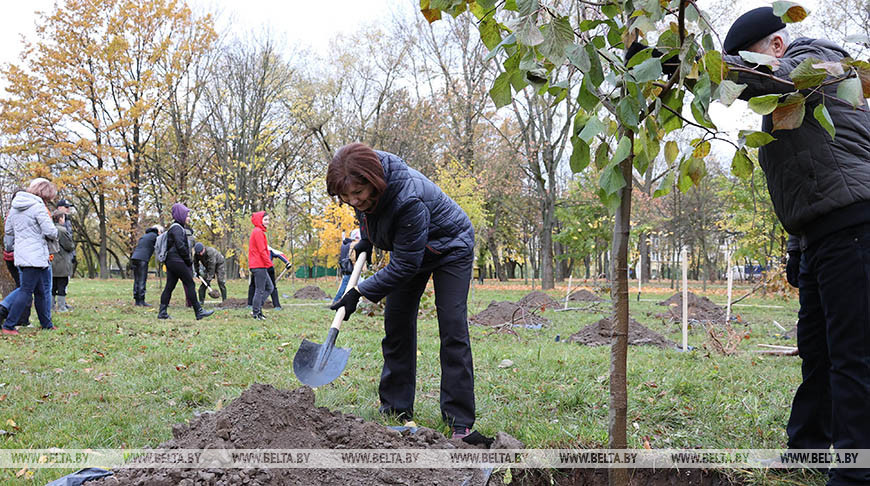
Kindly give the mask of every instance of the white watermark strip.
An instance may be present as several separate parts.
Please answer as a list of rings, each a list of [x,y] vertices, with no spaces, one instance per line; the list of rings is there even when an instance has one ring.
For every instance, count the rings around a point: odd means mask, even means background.
[[[61,449],[0,449],[0,468],[69,468],[99,467],[107,469],[130,468],[169,469],[222,468],[226,469],[257,468],[307,468],[324,469],[347,468],[403,468],[426,469],[495,467],[500,468],[779,468],[870,468],[870,449],[851,450],[711,449],[493,449],[489,450],[475,449]]]

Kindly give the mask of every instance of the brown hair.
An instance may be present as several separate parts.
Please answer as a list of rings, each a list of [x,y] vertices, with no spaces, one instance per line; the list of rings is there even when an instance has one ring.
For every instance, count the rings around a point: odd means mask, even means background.
[[[383,167],[378,156],[373,149],[362,143],[356,142],[344,146],[338,149],[328,167],[326,179],[328,195],[333,196],[339,196],[347,191],[347,187],[351,184],[369,184],[372,188],[372,197],[376,199],[386,190],[386,184]]]
[[[52,218],[54,223],[59,223],[62,218],[63,220],[66,216],[66,214],[59,209],[55,209],[52,213]]]
[[[57,195],[57,190],[55,185],[46,179],[42,178],[37,178],[31,181],[27,189],[27,192],[36,195],[46,201],[52,201]]]

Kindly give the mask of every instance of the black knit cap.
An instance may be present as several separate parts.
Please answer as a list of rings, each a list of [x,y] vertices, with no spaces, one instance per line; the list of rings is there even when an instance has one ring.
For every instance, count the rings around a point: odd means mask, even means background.
[[[201,253],[203,251],[204,247],[204,246],[202,243],[198,242],[194,245],[194,252],[197,254]]]
[[[742,50],[746,50],[754,44],[771,34],[787,27],[782,19],[774,14],[772,7],[759,7],[743,14],[732,24],[725,38],[723,48],[728,55],[736,55]]]

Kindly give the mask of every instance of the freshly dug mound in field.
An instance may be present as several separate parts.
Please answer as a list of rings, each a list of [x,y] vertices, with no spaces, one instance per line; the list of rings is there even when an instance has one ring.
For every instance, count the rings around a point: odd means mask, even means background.
[[[246,299],[236,298],[228,298],[228,299],[217,305],[222,308],[226,309],[230,309],[243,308],[247,306],[247,302]],[[273,308],[272,303],[270,298],[267,298],[263,305],[263,309],[268,309]]]
[[[470,323],[485,326],[493,327],[507,324],[514,325],[527,325],[525,326],[549,325],[550,321],[529,311],[529,310],[521,306],[511,302],[498,302],[492,301],[486,309],[468,319]]]
[[[472,447],[458,441],[448,441],[442,434],[430,429],[419,429],[416,434],[401,432],[349,415],[314,406],[314,392],[306,387],[290,391],[277,389],[269,385],[254,384],[221,411],[199,415],[187,425],[173,425],[173,439],[160,445],[160,449],[370,449],[384,448],[403,449]],[[243,485],[254,486],[302,484],[308,485],[329,484],[379,485],[410,484],[445,485],[456,486],[461,484],[484,485],[485,479],[482,471],[469,469],[434,469],[364,468],[356,469],[258,468],[236,469],[144,469],[118,469],[112,477],[89,482],[88,486],[205,484],[219,486]]]
[[[572,293],[569,297],[569,301],[594,302],[603,302],[604,300],[596,294],[585,289],[581,289]]]
[[[325,293],[322,289],[316,286],[307,286],[298,290],[294,293],[293,297],[297,299],[304,299],[317,300],[330,299],[331,297]]]
[[[725,309],[717,305],[707,298],[688,292],[688,318],[703,322],[708,322],[723,321],[725,317]],[[679,291],[666,300],[659,303],[659,305],[669,306],[669,310],[657,316],[677,321],[682,321],[682,293]]]
[[[539,291],[535,291],[528,294],[518,301],[516,304],[527,309],[534,310],[538,309],[542,310],[560,308],[561,306],[558,302],[545,293]]]
[[[610,323],[609,319],[605,318],[597,322],[582,329],[568,338],[568,342],[575,342],[591,346],[611,345],[612,341]],[[629,324],[628,343],[632,345],[654,345],[663,348],[671,348],[676,347],[676,343],[673,342],[656,332],[651,330],[633,319],[630,319]]]

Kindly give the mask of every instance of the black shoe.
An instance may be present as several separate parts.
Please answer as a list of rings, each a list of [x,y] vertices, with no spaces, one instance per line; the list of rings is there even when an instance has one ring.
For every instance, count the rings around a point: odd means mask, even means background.
[[[171,319],[171,318],[168,314],[168,305],[162,305],[161,303],[157,317],[159,319]]]
[[[143,299],[143,301],[141,301],[139,305],[145,307],[154,307],[152,306],[154,305],[146,303]]]
[[[213,314],[215,310],[204,310],[201,305],[197,303],[194,306],[196,320],[200,320]]]

